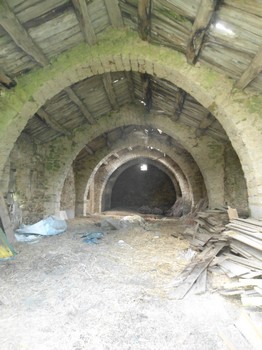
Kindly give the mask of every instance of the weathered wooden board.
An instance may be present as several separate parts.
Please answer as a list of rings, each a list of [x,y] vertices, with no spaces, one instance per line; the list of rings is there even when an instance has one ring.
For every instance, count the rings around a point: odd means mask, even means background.
[[[184,297],[191,288],[201,273],[206,269],[213,259],[217,254],[225,245],[224,243],[220,243],[215,246],[207,249],[200,254],[199,253],[198,260],[194,263],[193,267],[191,263],[191,267],[188,272],[185,268],[186,274],[183,273],[179,276],[178,276],[174,282],[174,284],[176,287],[174,291],[169,294],[172,299],[183,299]],[[187,275],[185,279],[183,275]]]
[[[229,325],[228,327],[221,327],[221,325],[218,329],[218,333],[221,338],[224,342],[226,349],[233,350],[253,350],[253,348],[249,342],[247,340],[242,334],[237,327],[233,325]]]
[[[247,245],[257,249],[260,251],[262,251],[262,241],[258,239],[245,235],[232,231],[225,231],[223,234],[224,236],[229,237],[244,243]]]
[[[199,276],[196,281],[194,285],[193,284],[192,292],[197,295],[204,294],[206,292],[207,282],[207,269],[205,269]]]

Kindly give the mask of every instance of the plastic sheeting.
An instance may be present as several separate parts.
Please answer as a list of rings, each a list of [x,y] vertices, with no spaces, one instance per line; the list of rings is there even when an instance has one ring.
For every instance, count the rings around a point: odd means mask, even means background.
[[[36,235],[47,236],[56,235],[65,232],[67,228],[67,224],[65,220],[62,220],[54,216],[50,216],[32,225],[21,225],[16,231],[16,237],[22,235],[27,236],[32,235]]]

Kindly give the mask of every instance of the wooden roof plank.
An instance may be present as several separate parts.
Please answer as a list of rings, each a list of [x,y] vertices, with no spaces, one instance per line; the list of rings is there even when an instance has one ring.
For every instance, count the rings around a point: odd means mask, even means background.
[[[132,76],[131,72],[124,71],[126,72],[124,72],[125,76],[126,80],[127,80],[128,88],[130,95],[132,103],[135,100],[134,87]]]
[[[176,103],[174,115],[172,119],[175,121],[178,121],[182,112],[185,100],[187,95],[185,91],[181,89],[180,88],[176,95]]]
[[[86,152],[90,155],[93,155],[95,152],[94,151],[90,146],[86,145],[85,144],[84,148]]]
[[[188,63],[193,64],[195,63],[197,59],[200,52],[202,43],[206,32],[209,27],[213,14],[220,0],[201,0],[201,1],[192,29],[188,42],[186,55]]]
[[[110,73],[105,73],[103,76],[103,81],[104,87],[111,105],[114,110],[118,110],[119,108],[117,101],[116,95],[113,88],[113,84],[112,80],[111,75]]]
[[[105,3],[107,10],[112,26],[118,28],[123,26],[123,21],[120,9],[118,5],[118,1],[116,0],[105,0]]]
[[[199,137],[205,134],[209,127],[214,123],[216,119],[212,114],[208,112],[200,121],[199,125],[196,130],[196,136]]]
[[[6,75],[4,71],[0,68],[0,84],[1,84],[7,88],[9,89],[15,86],[16,85],[16,81],[12,79],[8,76]]]
[[[87,5],[85,0],[72,0],[73,5],[76,11],[77,16],[79,20],[81,29],[83,33],[85,40],[89,45],[93,45],[97,43],[97,38],[92,24]]]
[[[236,82],[235,87],[239,88],[240,89],[244,89],[249,83],[253,81],[256,77],[262,70],[262,45],[259,50],[253,59],[248,67],[244,72],[238,81]]]
[[[138,31],[140,36],[142,40],[147,40],[149,35],[150,29],[150,20],[151,4],[151,0],[138,0],[138,9],[137,13],[138,17]]]
[[[3,0],[0,4],[0,23],[2,26],[11,37],[16,44],[18,46],[26,53],[29,55],[37,62],[42,66],[49,64],[49,61],[42,51],[38,46],[33,40],[26,30],[21,24],[18,19],[15,15],[10,9],[6,1],[7,0]]]
[[[95,120],[91,113],[88,110],[86,106],[80,99],[76,94],[71,87],[69,87],[65,89],[65,90],[69,97],[71,101],[75,103],[79,108],[84,117],[85,117],[90,124],[94,124],[95,122]]]
[[[37,111],[37,115],[52,129],[64,135],[69,135],[72,133],[69,131],[64,127],[57,122],[42,108],[41,108]]]

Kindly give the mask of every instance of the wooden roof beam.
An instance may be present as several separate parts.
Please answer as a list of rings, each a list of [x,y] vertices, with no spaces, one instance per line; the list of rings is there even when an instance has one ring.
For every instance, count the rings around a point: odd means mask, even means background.
[[[112,26],[118,28],[123,26],[123,21],[120,9],[117,0],[105,0],[105,3],[107,10]]]
[[[138,12],[137,10],[138,18],[138,31],[140,36],[142,40],[147,40],[150,34],[151,23],[151,0],[138,0]]]
[[[201,0],[195,20],[193,24],[190,36],[188,42],[186,55],[188,64],[195,64],[199,55],[204,37],[210,25],[214,12],[219,4],[220,0]]]
[[[132,76],[131,74],[133,73],[125,71],[124,74],[127,81],[128,86],[128,90],[130,94],[131,100],[132,103],[135,100],[134,87]]]
[[[80,99],[76,94],[71,87],[66,87],[65,90],[67,94],[71,101],[77,105],[81,111],[81,112],[86,119],[90,124],[94,124],[96,121],[92,115],[88,110],[86,106]]]
[[[259,50],[253,59],[248,67],[244,72],[238,81],[236,82],[235,87],[237,87],[239,89],[244,89],[249,83],[253,81],[256,77],[262,70],[262,45]]]
[[[198,128],[196,130],[196,136],[199,137],[205,134],[208,128],[214,123],[216,119],[212,114],[208,112],[203,118],[200,122]]]
[[[71,135],[71,132],[61,125],[56,121],[42,108],[40,108],[37,112],[36,114],[51,128],[56,131],[64,135]]]
[[[83,34],[86,42],[91,46],[97,43],[97,39],[91,20],[86,2],[86,0],[72,0],[73,5],[75,9],[80,25]]]
[[[180,89],[179,89],[176,95],[176,103],[175,107],[174,116],[171,118],[175,121],[178,121],[182,112],[183,108],[187,93],[184,90]]]
[[[110,149],[111,145],[112,145],[109,139],[108,133],[103,133],[102,135],[104,138],[105,139],[107,148]]]
[[[113,84],[110,72],[109,73],[105,73],[103,76],[103,81],[104,87],[111,105],[114,111],[115,110],[119,110],[119,106],[118,105],[116,96],[115,92],[113,88]]]
[[[84,146],[84,147],[86,151],[89,155],[93,155],[95,153],[92,148],[87,145]]]
[[[12,79],[8,76],[5,73],[1,68],[0,70],[0,84],[1,84],[5,87],[9,89],[15,86],[16,86],[16,81]]]
[[[42,51],[30,36],[26,30],[21,24],[15,15],[10,9],[8,5],[6,0],[2,0],[0,3],[0,24],[11,37],[16,44],[18,46],[27,54],[29,55],[37,62],[42,66],[49,64],[49,61]]]
[[[145,106],[147,112],[150,112],[152,108],[153,104],[153,93],[151,79],[150,75],[146,73],[141,73],[142,88],[143,102]]]

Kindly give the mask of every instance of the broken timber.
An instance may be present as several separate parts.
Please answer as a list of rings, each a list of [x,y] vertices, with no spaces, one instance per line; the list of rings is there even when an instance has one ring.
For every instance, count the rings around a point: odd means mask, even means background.
[[[0,69],[0,84],[1,84],[5,87],[9,89],[15,86],[16,86],[16,81],[12,79],[4,73],[2,69]]]
[[[240,78],[236,83],[235,86],[240,89],[244,89],[251,81],[255,79],[257,75],[261,72],[262,68],[262,46],[261,46],[255,57],[253,59],[248,67],[244,72]]]
[[[142,40],[147,40],[150,35],[151,21],[151,0],[138,0],[138,31],[140,36]]]
[[[80,26],[86,42],[90,45],[90,46],[95,44],[97,42],[97,38],[94,29],[92,25],[91,18],[89,14],[88,7],[86,1],[87,0],[72,0],[73,5],[76,11],[77,16],[79,20]]]
[[[170,294],[171,299],[183,299],[198,278],[201,274],[209,265],[213,259],[218,253],[227,243],[219,243],[212,247],[207,247],[205,251],[204,251],[199,255],[197,260],[188,265],[182,273],[175,279],[174,284],[176,286],[175,291]]]
[[[202,43],[204,39],[205,34],[208,29],[214,12],[220,0],[201,0],[199,7],[191,32],[188,42],[186,55],[188,63],[195,64],[201,49]]]

